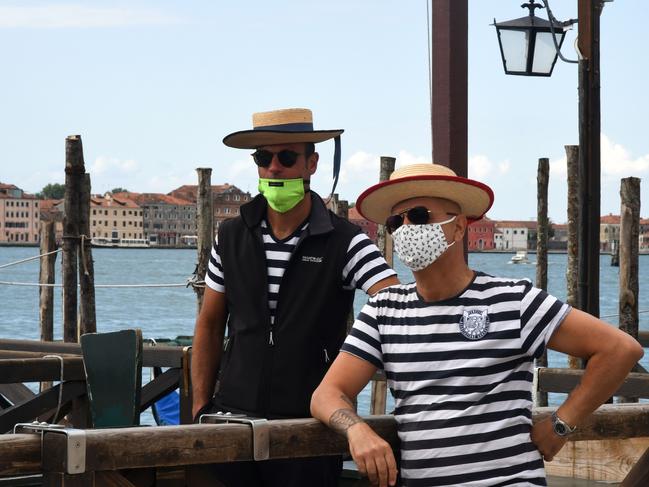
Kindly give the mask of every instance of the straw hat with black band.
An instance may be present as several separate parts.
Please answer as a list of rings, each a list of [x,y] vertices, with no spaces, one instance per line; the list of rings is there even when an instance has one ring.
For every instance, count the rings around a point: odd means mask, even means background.
[[[429,197],[442,198],[456,203],[470,222],[481,219],[493,204],[494,196],[490,187],[480,182],[470,179],[457,176],[455,172],[448,167],[436,164],[412,164],[400,168],[394,171],[388,180],[377,184],[364,191],[359,197],[356,203],[356,210],[366,219],[381,224],[392,214],[392,210],[395,205],[406,200],[419,197]]]
[[[296,143],[319,143],[333,138],[335,145],[334,154],[333,175],[334,181],[331,193],[333,193],[337,184],[340,170],[341,148],[340,136],[344,131],[343,129],[327,130],[314,130],[312,110],[301,108],[291,108],[264,112],[254,113],[252,119],[254,129],[234,132],[224,137],[223,142],[226,146],[242,149],[255,149],[263,146]]]

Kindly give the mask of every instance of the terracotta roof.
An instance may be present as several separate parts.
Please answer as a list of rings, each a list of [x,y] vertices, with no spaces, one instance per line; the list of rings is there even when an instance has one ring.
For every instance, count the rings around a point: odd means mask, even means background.
[[[12,184],[2,183],[0,181],[0,189],[21,189]]]
[[[91,206],[97,206],[111,208],[139,208],[139,205],[133,201],[127,198],[110,196],[109,197],[98,195],[93,195],[91,198]]]
[[[193,206],[195,202],[161,193],[145,193],[123,192],[113,194],[113,197],[130,199],[139,205],[166,204],[180,206]]]
[[[42,199],[44,200],[40,200],[40,207],[41,211],[50,211],[54,210],[58,211],[59,210],[55,207],[59,204],[64,201],[61,199]]]
[[[615,215],[609,214],[610,215],[601,216],[600,219],[600,223],[603,224],[620,224],[620,217],[619,215]]]
[[[537,222],[533,220],[529,221],[495,221],[495,226],[498,228],[518,228],[537,229]]]
[[[360,214],[355,207],[351,207],[348,211],[348,219],[351,220],[365,220]]]

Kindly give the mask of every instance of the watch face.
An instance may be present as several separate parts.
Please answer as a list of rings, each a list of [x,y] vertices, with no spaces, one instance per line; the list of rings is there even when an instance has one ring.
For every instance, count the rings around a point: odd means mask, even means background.
[[[567,434],[567,430],[565,426],[562,424],[557,422],[557,423],[554,424],[554,429],[556,433],[560,436],[564,436]]]

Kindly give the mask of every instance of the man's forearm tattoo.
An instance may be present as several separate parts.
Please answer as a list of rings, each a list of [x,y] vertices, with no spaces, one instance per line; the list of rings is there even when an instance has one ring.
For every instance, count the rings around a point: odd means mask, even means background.
[[[341,408],[332,413],[329,419],[329,426],[335,431],[345,436],[346,436],[348,428],[355,424],[363,421],[356,413],[353,409]],[[344,395],[342,395],[341,399],[348,404],[353,407],[352,401]]]

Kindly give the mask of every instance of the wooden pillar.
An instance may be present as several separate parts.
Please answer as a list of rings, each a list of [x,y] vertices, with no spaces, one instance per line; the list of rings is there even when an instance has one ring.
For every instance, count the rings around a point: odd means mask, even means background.
[[[637,339],[639,322],[638,310],[639,290],[639,238],[641,197],[640,190],[640,179],[633,177],[622,179],[620,192],[621,200],[620,240],[619,247],[620,262],[619,275],[619,328]],[[620,398],[624,402],[637,402],[637,398]]]
[[[55,221],[50,221],[40,220],[39,241],[40,239],[40,253],[42,256],[40,259],[39,284],[55,284],[55,270],[56,254],[44,255],[56,250],[55,231]],[[53,314],[54,288],[51,286],[40,286],[39,292],[40,341],[53,341]],[[40,390],[42,391],[51,387],[52,381],[45,381],[40,383]]]
[[[578,22],[579,28],[578,47],[583,57],[579,62],[579,170],[581,183],[579,190],[580,209],[579,226],[580,230],[579,249],[579,270],[578,307],[595,316],[599,316],[599,237],[601,174],[600,151],[600,62],[599,45],[601,0],[578,0]]]
[[[567,145],[565,148],[567,160],[567,231],[568,233],[566,279],[567,285],[567,303],[574,307],[578,306],[578,245],[579,197],[579,146],[573,145]],[[570,368],[577,369],[581,367],[581,361],[578,357],[568,356],[568,364]]]
[[[92,256],[90,222],[90,208],[91,188],[90,175],[86,173],[84,176],[82,191],[80,197],[80,232],[83,237],[80,242],[80,254],[79,258],[80,266],[79,278],[80,282],[80,305],[79,309],[80,323],[80,334],[97,332],[96,319],[95,294],[94,281],[94,265]]]
[[[371,384],[370,414],[385,414],[386,410],[387,390],[387,384],[385,380],[374,380]],[[377,244],[379,249],[390,267],[394,267],[393,250],[393,244],[392,239],[385,229],[385,225],[378,225],[377,232]],[[380,181],[385,181],[389,179],[395,167],[396,158],[383,156],[380,159]]]
[[[196,271],[199,281],[203,280],[207,270],[211,251],[214,239],[214,223],[213,200],[211,185],[211,168],[197,168],[198,178],[197,205],[197,215],[198,233],[197,246],[198,262]],[[200,312],[202,305],[204,293],[204,287],[194,287],[197,297],[197,312]]]
[[[77,295],[77,272],[80,219],[80,199],[85,171],[81,138],[78,134],[66,137],[65,195],[64,200],[65,215],[64,224],[62,269],[63,293],[63,338],[65,342],[78,342],[77,309],[78,302]]]
[[[540,158],[538,162],[537,181],[537,225],[536,270],[536,287],[547,291],[547,277],[548,265],[547,246],[549,230],[548,209],[549,158]],[[548,405],[548,393],[540,390],[537,394],[537,405],[544,407]],[[538,367],[547,367],[548,363],[547,355],[547,351],[545,351],[537,360]]]
[[[433,162],[450,167],[458,176],[467,177],[467,123],[468,103],[467,98],[468,88],[468,0],[434,0],[432,4],[432,111]]]

